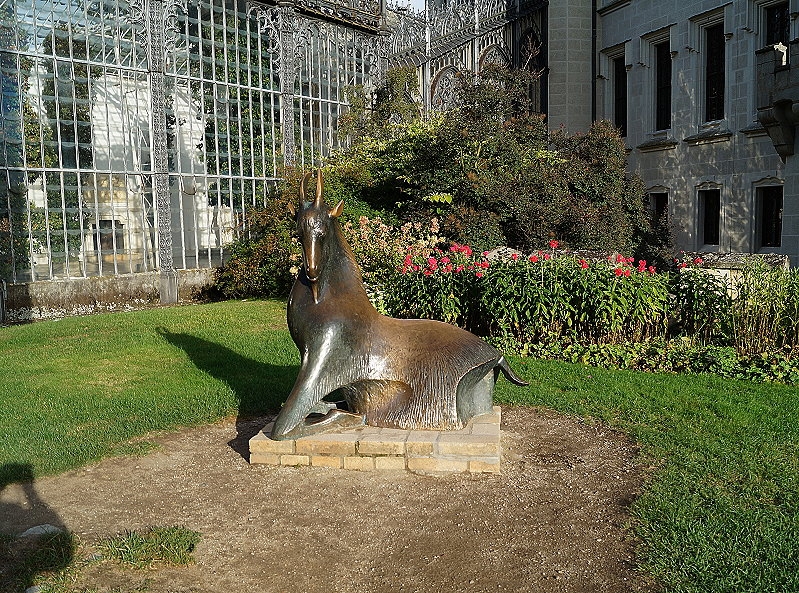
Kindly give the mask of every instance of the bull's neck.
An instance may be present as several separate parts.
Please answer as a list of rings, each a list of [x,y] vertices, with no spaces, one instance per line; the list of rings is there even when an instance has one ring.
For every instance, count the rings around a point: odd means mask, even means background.
[[[335,298],[345,298],[351,301],[362,302],[372,308],[364,286],[361,272],[350,247],[343,235],[338,224],[334,224],[331,228],[331,232],[325,247],[326,251],[325,264],[319,279],[323,291],[331,291],[326,295],[329,299],[331,295]]]

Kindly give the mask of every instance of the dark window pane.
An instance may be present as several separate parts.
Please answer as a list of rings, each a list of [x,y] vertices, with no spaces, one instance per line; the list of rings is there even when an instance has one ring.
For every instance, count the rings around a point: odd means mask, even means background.
[[[705,29],[705,51],[706,55],[705,66],[705,121],[712,121],[724,118],[725,67],[725,43],[723,22]]]
[[[672,64],[670,50],[670,46],[668,42],[664,42],[655,46],[656,90],[656,130],[663,130],[671,128],[671,92]]]
[[[782,219],[783,201],[783,188],[780,186],[765,187],[760,190],[761,203],[760,208],[760,243],[762,247],[777,247],[781,246]]]
[[[781,3],[770,6],[765,9],[765,19],[766,23],[765,40],[765,45],[773,45],[778,43],[782,43],[787,46],[789,40],[790,30],[789,2],[781,2]]]
[[[668,216],[668,193],[664,192],[649,192],[649,214],[652,223],[666,223]]]
[[[613,60],[613,77],[614,109],[614,123],[620,129],[621,137],[626,137],[627,133],[627,71],[624,57],[618,57]]]
[[[720,233],[720,189],[700,190],[700,210],[702,234],[702,243],[706,245],[718,245]]]

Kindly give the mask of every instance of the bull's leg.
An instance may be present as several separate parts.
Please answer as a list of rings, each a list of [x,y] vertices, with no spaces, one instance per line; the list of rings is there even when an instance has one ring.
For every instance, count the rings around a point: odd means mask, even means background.
[[[459,422],[465,425],[470,419],[479,414],[490,413],[493,409],[493,393],[498,371],[494,370],[495,361],[491,361],[472,369],[464,375],[458,385],[456,403]]]
[[[333,410],[330,414],[326,424],[320,424],[314,429],[314,422],[306,423],[306,417],[325,396],[341,386],[332,382],[331,377],[339,378],[322,364],[310,364],[304,363],[299,372],[293,388],[277,417],[271,435],[272,439],[279,440],[296,437],[299,433],[308,434],[332,429],[333,425],[352,424],[355,420],[334,412],[346,412]]]
[[[293,439],[334,430],[338,430],[365,425],[365,415],[351,413],[338,409],[331,409],[326,415],[319,419],[313,421],[305,419],[282,437],[282,439]]]

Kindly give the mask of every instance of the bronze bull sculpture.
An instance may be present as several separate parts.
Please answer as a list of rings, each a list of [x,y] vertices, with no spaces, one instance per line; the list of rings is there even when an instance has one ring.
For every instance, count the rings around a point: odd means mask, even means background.
[[[473,416],[491,411],[494,385],[501,371],[513,384],[528,385],[513,372],[500,352],[470,332],[439,321],[398,319],[382,316],[371,304],[363,284],[360,270],[336,220],[343,212],[343,201],[330,210],[323,202],[321,170],[317,178],[315,199],[305,201],[305,185],[311,174],[307,174],[300,185],[299,208],[290,207],[302,248],[303,266],[292,288],[288,302],[287,319],[290,333],[301,354],[301,367],[294,386],[275,421],[271,437],[275,439],[293,438],[329,429],[366,423],[373,426],[413,429],[461,429]],[[321,400],[334,393],[346,402],[347,411]]]

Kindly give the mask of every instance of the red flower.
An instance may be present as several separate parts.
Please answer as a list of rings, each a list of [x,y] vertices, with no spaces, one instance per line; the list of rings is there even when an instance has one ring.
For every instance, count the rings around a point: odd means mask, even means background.
[[[651,266],[651,264],[648,268],[649,273],[653,275],[655,274],[656,270],[655,266]]]
[[[639,272],[643,272],[646,269],[647,263],[645,260],[639,260],[638,265],[638,270]]]
[[[454,253],[456,253],[460,251],[460,245],[457,243],[453,242],[453,243],[450,248],[450,251]]]
[[[435,271],[438,267],[438,263],[435,257],[429,257],[427,261],[429,269]]]
[[[677,266],[681,269],[687,267],[688,264],[684,262],[682,262]]]
[[[630,277],[631,273],[632,272],[628,269],[625,269],[624,268],[623,273],[625,277]]]
[[[485,275],[481,272],[476,272],[475,276],[479,278],[481,278]]]
[[[462,247],[461,245],[461,253],[462,253],[468,256],[471,256],[473,252],[471,248],[467,245],[463,245]]]
[[[518,259],[518,255],[517,253],[513,253],[511,254],[511,258],[513,261],[517,261]]]
[[[557,240],[550,240],[549,243],[550,248],[554,250],[555,249],[558,247],[559,243]]]
[[[456,273],[463,271],[464,267],[463,265],[459,265],[455,270]]]
[[[487,257],[489,254],[489,252],[487,251],[483,251],[482,254],[483,257]]]
[[[543,257],[545,260],[549,260],[551,256],[547,253],[545,253],[544,252]]]
[[[529,261],[532,263],[536,263],[540,260],[538,260],[538,256],[534,255],[532,255],[529,257]]]
[[[622,268],[615,268],[614,271],[615,275],[618,277],[622,275],[623,275],[624,271]]]
[[[693,262],[695,265],[699,265],[703,263],[703,259],[698,257],[694,259]]]
[[[433,273],[434,272],[430,269],[425,269],[423,272],[424,275],[427,276],[431,276]]]
[[[622,263],[626,261],[624,257],[620,254],[617,254],[615,260],[616,263]]]
[[[589,266],[588,262],[586,260],[582,259],[580,259],[579,262],[581,268],[583,269],[587,269]]]

